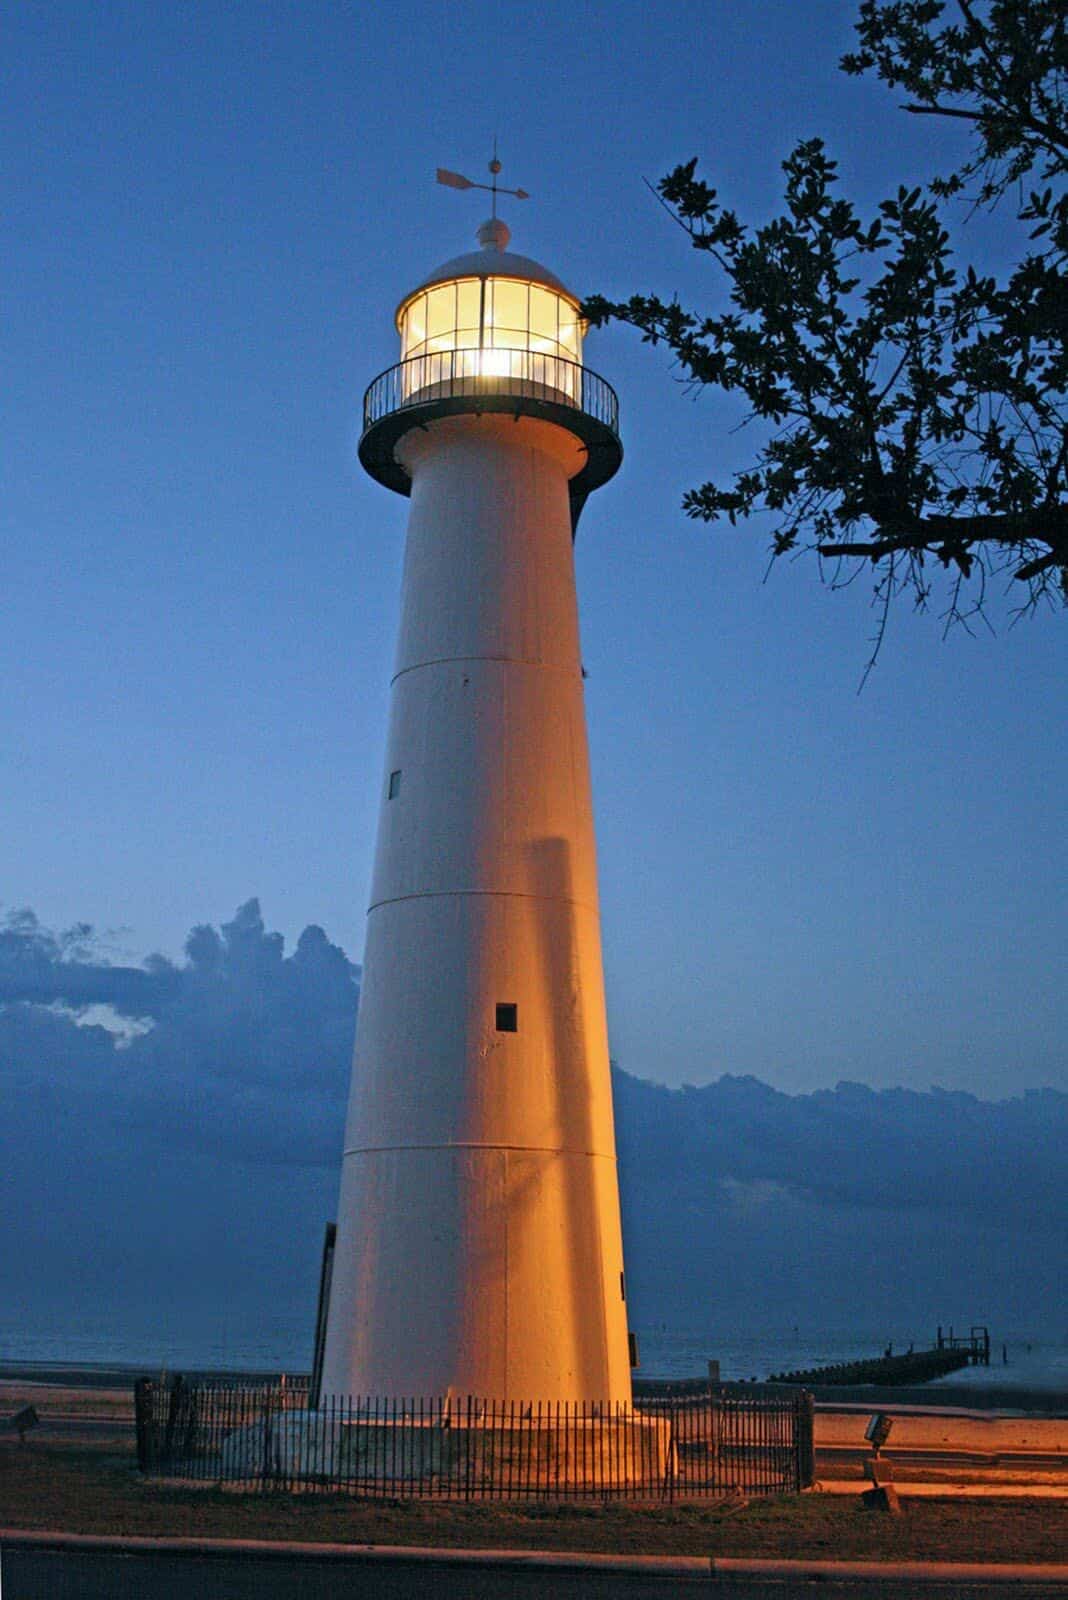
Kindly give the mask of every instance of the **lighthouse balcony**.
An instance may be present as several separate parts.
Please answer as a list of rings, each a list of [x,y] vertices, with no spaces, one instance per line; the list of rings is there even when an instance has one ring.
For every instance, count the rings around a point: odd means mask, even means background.
[[[406,495],[410,493],[410,477],[395,453],[396,444],[411,428],[425,426],[440,417],[461,414],[501,413],[531,416],[556,423],[576,435],[585,452],[585,464],[572,482],[572,503],[578,510],[588,493],[614,475],[622,460],[617,394],[603,378],[580,363],[538,350],[497,348],[460,348],[424,353],[401,362],[381,373],[366,390],[359,456],[364,467],[384,485]]]

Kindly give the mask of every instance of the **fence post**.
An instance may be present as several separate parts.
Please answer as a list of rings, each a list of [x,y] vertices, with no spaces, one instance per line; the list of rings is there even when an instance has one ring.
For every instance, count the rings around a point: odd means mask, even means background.
[[[172,1381],[169,1397],[167,1420],[164,1434],[162,1450],[164,1461],[170,1465],[173,1452],[175,1434],[178,1424],[181,1410],[184,1382],[181,1374],[176,1374]]]
[[[802,1414],[801,1432],[803,1452],[801,1458],[801,1471],[798,1490],[811,1487],[815,1481],[814,1416],[814,1395],[806,1391],[800,1397],[800,1407]]]
[[[262,1477],[265,1485],[270,1482],[272,1472],[270,1460],[272,1434],[271,1393],[269,1388],[263,1391],[262,1405],[263,1427],[263,1452]]]
[[[150,1443],[154,1433],[153,1424],[153,1382],[146,1378],[138,1378],[134,1385],[135,1426],[138,1468],[143,1474],[149,1471],[152,1453]]]

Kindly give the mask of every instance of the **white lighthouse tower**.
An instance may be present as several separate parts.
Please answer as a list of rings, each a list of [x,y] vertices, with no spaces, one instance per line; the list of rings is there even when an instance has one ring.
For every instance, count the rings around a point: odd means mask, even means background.
[[[322,1371],[324,1395],[468,1395],[503,1401],[629,1402],[630,1370],[591,800],[573,557],[575,523],[585,497],[621,464],[616,395],[583,364],[579,303],[550,270],[509,250],[509,230],[496,218],[478,230],[480,249],[447,262],[404,298],[397,313],[402,358],[367,390],[360,461],[380,483],[410,497],[401,612]]]

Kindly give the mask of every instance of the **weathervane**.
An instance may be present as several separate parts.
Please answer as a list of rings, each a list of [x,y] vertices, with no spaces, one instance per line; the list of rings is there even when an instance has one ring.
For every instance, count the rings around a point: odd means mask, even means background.
[[[440,184],[462,190],[476,188],[489,191],[492,195],[492,216],[496,221],[496,205],[498,193],[508,194],[519,200],[525,200],[531,196],[523,188],[509,189],[498,185],[497,176],[501,170],[501,163],[497,157],[496,142],[495,138],[493,158],[487,166],[493,180],[491,184],[478,183],[458,173],[442,168],[436,169],[436,178]]]

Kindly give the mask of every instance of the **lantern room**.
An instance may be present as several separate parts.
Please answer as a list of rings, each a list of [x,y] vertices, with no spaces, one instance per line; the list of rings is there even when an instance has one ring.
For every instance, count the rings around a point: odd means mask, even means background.
[[[401,342],[401,360],[377,378],[365,395],[360,461],[379,481],[404,494],[410,493],[409,474],[394,450],[406,431],[448,414],[502,412],[535,416],[562,425],[573,435],[584,459],[571,484],[575,518],[588,492],[614,474],[621,460],[616,396],[610,386],[582,364],[584,328],[578,300],[553,273],[533,259],[511,251],[509,228],[495,217],[478,229],[480,249],[452,258],[422,281],[400,304],[395,319]]]
[[[509,231],[497,218],[483,225],[478,234],[482,249],[448,261],[401,304],[396,316],[408,395],[467,378],[503,379],[540,385],[575,404],[579,403],[583,327],[577,302],[554,275],[529,258],[508,251]]]

